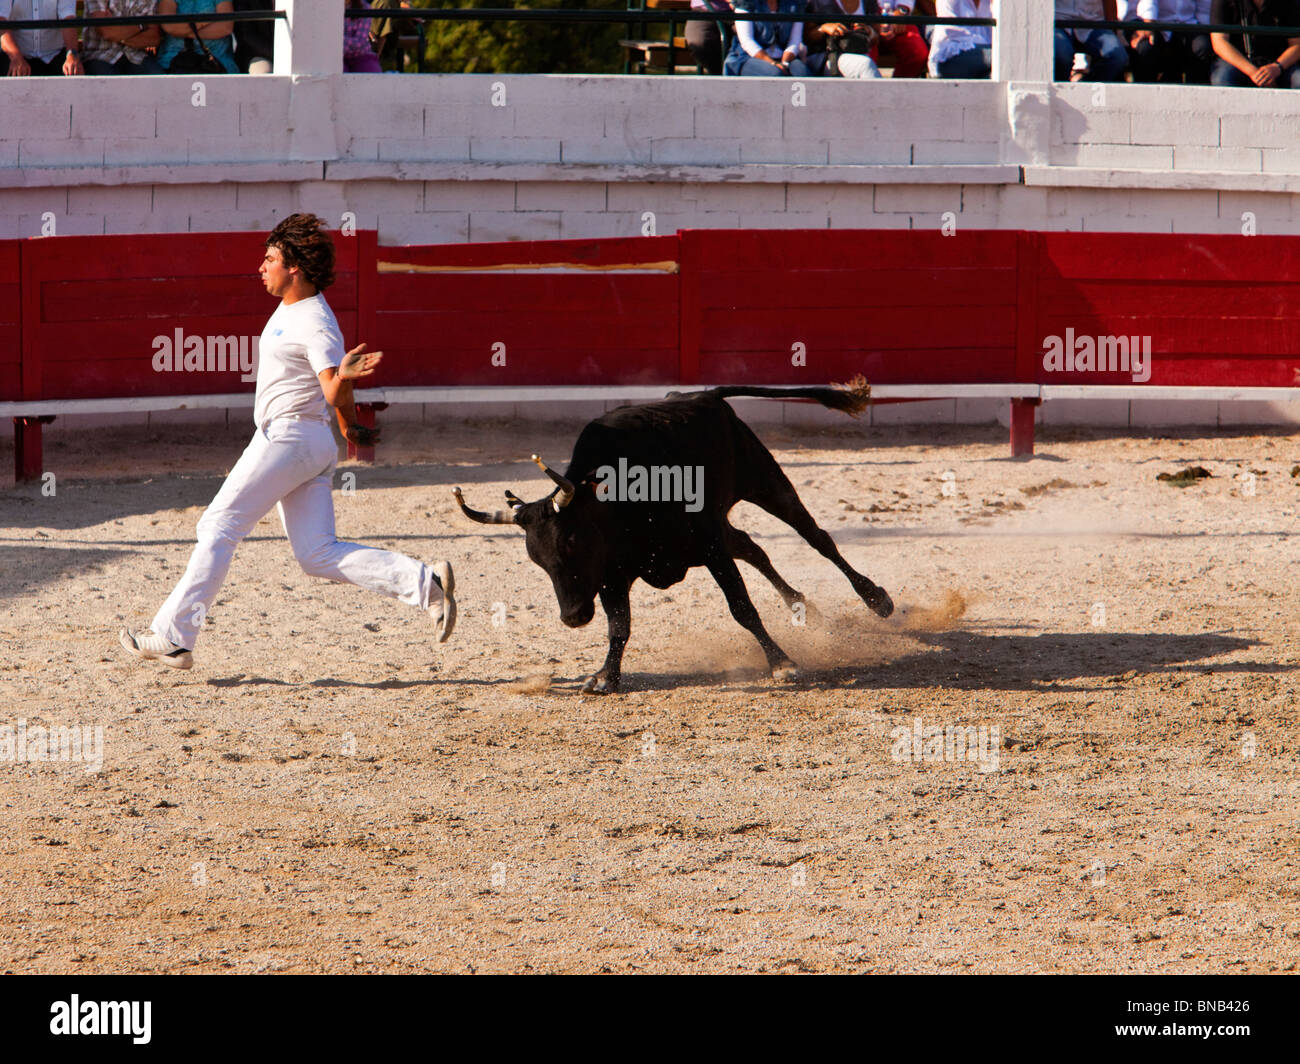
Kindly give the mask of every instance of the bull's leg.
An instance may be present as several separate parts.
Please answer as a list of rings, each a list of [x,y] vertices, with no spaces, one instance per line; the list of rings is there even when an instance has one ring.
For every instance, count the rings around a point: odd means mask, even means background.
[[[852,568],[842,556],[829,534],[820,528],[801,502],[793,486],[773,460],[772,467],[778,474],[765,482],[762,492],[744,497],[789,525],[816,550],[835,564],[847,577],[854,589],[868,606],[881,617],[889,617],[895,606],[886,591]]]
[[[788,607],[805,601],[803,594],[792,588],[775,569],[765,551],[745,532],[728,525],[724,528],[724,538],[725,544],[732,558],[746,562],[766,577],[778,592]]]
[[[795,665],[768,634],[749,596],[738,568],[730,556],[718,555],[706,562],[707,566],[724,593],[732,616],[756,638],[765,653],[773,678],[784,680],[796,678],[797,672]]]
[[[614,586],[608,585],[602,588],[599,594],[608,622],[609,645],[605,661],[600,671],[587,679],[582,689],[584,693],[617,693],[621,682],[621,661],[630,633],[630,616],[629,585],[624,583]]]

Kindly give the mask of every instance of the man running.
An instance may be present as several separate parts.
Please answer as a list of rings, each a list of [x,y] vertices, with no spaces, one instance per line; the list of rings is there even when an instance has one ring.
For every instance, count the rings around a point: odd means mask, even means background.
[[[328,414],[332,407],[345,437],[362,447],[375,441],[379,433],[358,424],[351,383],[374,372],[383,352],[366,352],[364,343],[345,354],[339,326],[322,293],[334,280],[334,248],[320,218],[299,212],[286,218],[269,234],[260,273],[268,292],[282,300],[260,337],[254,415],[256,433],[197,525],[197,543],[184,574],[145,632],[122,629],[120,643],[135,656],[186,670],[194,664],[192,652],[202,623],[226,576],[237,545],[273,506],[277,508],[295,557],[308,575],[351,583],[426,610],[434,622],[438,642],[446,642],[456,622],[453,572],[446,560],[427,565],[398,553],[337,540],[331,492],[337,449]]]

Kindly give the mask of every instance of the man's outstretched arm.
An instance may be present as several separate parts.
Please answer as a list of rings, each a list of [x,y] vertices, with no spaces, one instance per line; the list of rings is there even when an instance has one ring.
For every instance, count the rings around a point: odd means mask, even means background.
[[[342,434],[351,442],[359,446],[369,446],[379,439],[379,430],[358,424],[352,386],[352,381],[371,375],[377,367],[382,358],[382,352],[366,352],[364,342],[346,354],[337,369],[331,367],[318,373],[325,399],[335,410]]]

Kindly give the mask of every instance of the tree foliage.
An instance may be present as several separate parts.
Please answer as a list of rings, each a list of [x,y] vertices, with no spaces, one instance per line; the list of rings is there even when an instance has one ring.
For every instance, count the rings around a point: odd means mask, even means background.
[[[431,21],[427,23],[426,69],[431,72],[458,73],[622,73],[624,53],[617,42],[629,36],[626,23],[518,22]],[[619,0],[496,0],[488,3],[459,0],[411,0],[414,8],[465,8],[592,9],[625,11],[628,4]],[[642,36],[640,27],[631,36]]]

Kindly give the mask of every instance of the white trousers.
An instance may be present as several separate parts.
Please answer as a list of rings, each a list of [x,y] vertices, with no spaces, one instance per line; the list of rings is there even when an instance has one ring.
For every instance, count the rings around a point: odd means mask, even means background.
[[[356,585],[422,608],[441,600],[441,591],[429,567],[401,554],[336,540],[331,478],[337,459],[337,446],[329,426],[322,421],[278,419],[258,430],[198,523],[196,545],[183,576],[152,622],[152,630],[179,646],[193,649],[205,618],[227,574],[236,546],[275,505],[295,556],[306,574]]]
[[[847,79],[864,79],[881,78],[882,76],[875,62],[867,55],[855,53],[846,53],[838,56],[838,68],[840,76]]]

